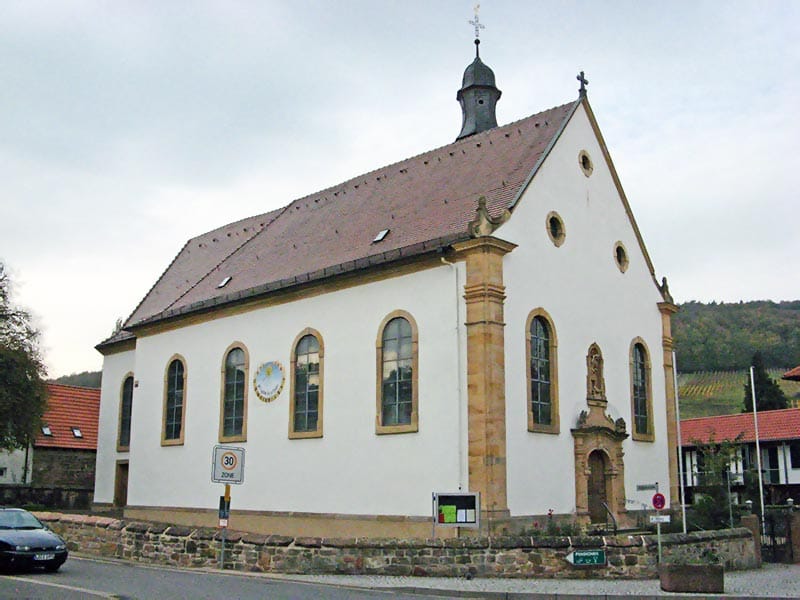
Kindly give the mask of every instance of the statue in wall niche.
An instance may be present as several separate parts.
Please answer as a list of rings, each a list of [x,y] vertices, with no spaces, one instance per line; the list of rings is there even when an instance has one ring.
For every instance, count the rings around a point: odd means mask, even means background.
[[[587,355],[587,399],[606,400],[603,371],[603,358],[599,346],[592,344]]]

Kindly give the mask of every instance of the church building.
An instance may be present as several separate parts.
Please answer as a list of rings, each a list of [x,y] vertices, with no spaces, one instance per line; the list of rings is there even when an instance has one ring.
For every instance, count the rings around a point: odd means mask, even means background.
[[[432,493],[479,492],[483,530],[520,530],[548,513],[586,525],[615,521],[624,527],[651,494],[636,487],[657,482],[668,500],[678,498],[670,317],[676,310],[665,281],[659,282],[587,97],[583,72],[577,99],[500,127],[494,112],[501,95],[491,70],[481,59],[477,50],[457,93],[464,124],[454,142],[296,200],[282,208],[223,226],[188,240],[117,333],[97,346],[104,357],[94,506],[121,506],[126,517],[181,524],[215,526],[222,485],[211,481],[212,451],[218,445],[245,449],[244,482],[232,487],[231,528],[265,533],[328,536],[431,536]]]

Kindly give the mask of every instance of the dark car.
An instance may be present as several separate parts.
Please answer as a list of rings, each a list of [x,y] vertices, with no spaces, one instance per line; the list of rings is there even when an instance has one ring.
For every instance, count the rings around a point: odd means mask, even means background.
[[[25,510],[12,508],[0,509],[0,568],[7,569],[22,569],[40,567],[52,572],[57,571],[66,560],[68,555],[65,541],[60,537],[48,529],[33,515]]]

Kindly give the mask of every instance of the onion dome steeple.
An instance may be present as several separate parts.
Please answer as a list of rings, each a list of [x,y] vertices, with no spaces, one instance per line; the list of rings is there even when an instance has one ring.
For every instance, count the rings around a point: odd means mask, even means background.
[[[479,29],[484,27],[478,22],[477,5],[475,19],[469,23],[475,26],[475,37],[476,57],[464,72],[461,89],[456,94],[462,110],[462,129],[456,140],[497,127],[496,112],[496,104],[501,95],[501,91],[495,86],[495,77],[493,71],[481,61],[479,54]]]

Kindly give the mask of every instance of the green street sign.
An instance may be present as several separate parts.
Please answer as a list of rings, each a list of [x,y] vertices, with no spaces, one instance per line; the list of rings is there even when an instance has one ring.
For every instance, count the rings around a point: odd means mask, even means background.
[[[605,550],[601,549],[591,549],[587,550],[576,550],[570,553],[565,557],[567,561],[576,566],[605,566],[607,562]]]

